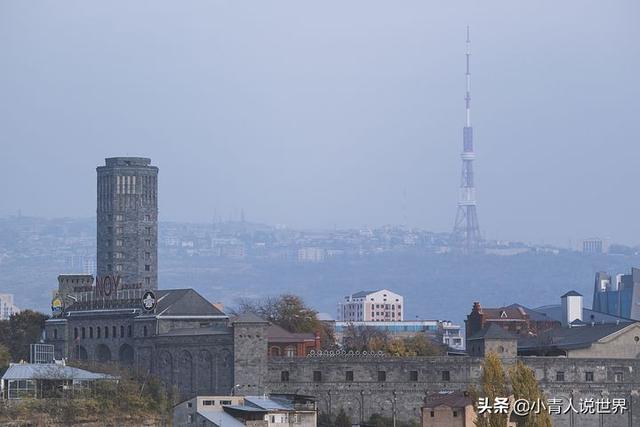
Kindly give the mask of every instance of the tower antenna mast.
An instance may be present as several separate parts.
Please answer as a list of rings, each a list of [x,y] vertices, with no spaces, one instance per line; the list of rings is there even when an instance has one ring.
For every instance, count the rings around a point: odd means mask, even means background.
[[[475,154],[473,144],[473,129],[471,123],[471,86],[470,61],[471,53],[470,48],[471,44],[469,26],[467,26],[466,37],[466,71],[465,75],[466,81],[465,106],[465,124],[463,128],[463,149],[461,154],[462,166],[462,171],[458,206],[454,228],[452,235],[452,244],[461,248],[467,253],[477,250],[481,242],[481,238],[476,206],[474,176],[473,163],[475,159]]]

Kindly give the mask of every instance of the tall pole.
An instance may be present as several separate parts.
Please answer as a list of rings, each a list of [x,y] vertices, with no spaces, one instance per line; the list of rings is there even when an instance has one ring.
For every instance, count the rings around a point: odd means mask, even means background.
[[[471,44],[469,27],[467,25],[466,38],[466,51],[465,55],[466,63],[466,67],[465,78],[466,82],[465,103],[465,123],[463,129],[463,149],[461,154],[462,168],[460,190],[457,213],[453,232],[451,238],[452,245],[461,248],[468,253],[477,250],[481,242],[481,238],[476,208],[475,189],[473,163],[475,159],[475,155],[473,143],[473,130],[471,122],[471,84],[470,61],[471,52],[470,49]]]

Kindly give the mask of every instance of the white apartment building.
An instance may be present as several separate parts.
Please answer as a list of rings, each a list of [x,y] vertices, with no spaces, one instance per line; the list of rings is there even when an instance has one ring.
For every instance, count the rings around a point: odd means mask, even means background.
[[[338,304],[337,320],[341,321],[372,321],[376,322],[393,321],[400,321],[404,320],[404,304],[402,296],[386,289],[374,291],[362,291],[351,295],[345,296],[343,301]]]
[[[20,311],[18,307],[14,305],[13,300],[13,294],[0,294],[0,320],[8,320],[12,314],[17,313]]]

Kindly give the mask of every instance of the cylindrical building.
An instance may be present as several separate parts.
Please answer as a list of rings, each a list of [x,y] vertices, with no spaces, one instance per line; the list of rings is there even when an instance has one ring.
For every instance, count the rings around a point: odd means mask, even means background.
[[[120,276],[123,284],[131,285],[140,284],[143,289],[157,289],[157,216],[158,212],[157,197],[157,184],[158,168],[151,165],[150,158],[128,157],[105,158],[105,166],[97,166],[97,277]]]

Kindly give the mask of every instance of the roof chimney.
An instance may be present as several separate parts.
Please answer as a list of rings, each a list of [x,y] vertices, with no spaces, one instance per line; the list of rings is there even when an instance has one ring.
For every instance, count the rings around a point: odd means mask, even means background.
[[[576,320],[582,321],[583,307],[583,296],[575,291],[570,291],[565,294],[561,297],[562,317],[562,327],[570,327],[571,323]]]

